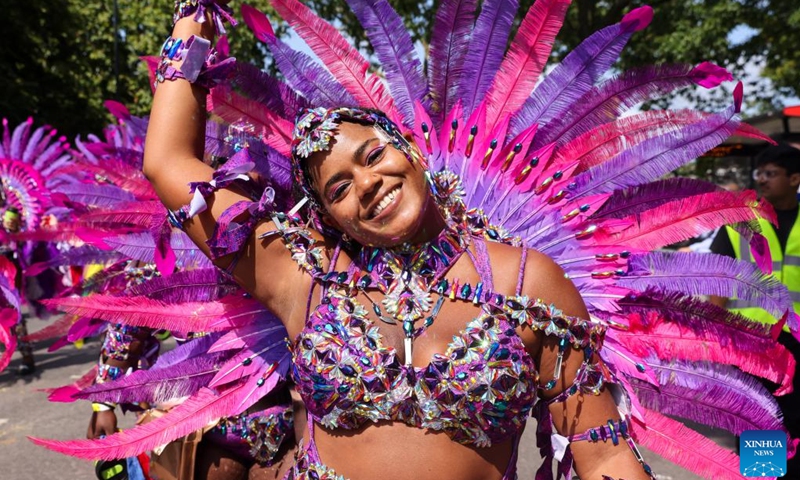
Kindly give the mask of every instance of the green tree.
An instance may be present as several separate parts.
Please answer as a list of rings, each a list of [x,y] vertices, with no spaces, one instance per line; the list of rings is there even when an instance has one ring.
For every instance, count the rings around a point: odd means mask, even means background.
[[[67,0],[55,2],[50,0],[0,0],[8,22],[0,32],[0,66],[7,76],[0,84],[0,116],[8,117],[11,123],[19,122],[32,114],[38,122],[53,124],[70,136],[81,133],[98,132],[109,119],[102,105],[104,100],[113,99],[124,103],[136,114],[147,114],[152,97],[147,69],[139,57],[158,54],[161,44],[170,32],[172,5],[168,0]],[[246,27],[230,31],[231,48],[240,58],[263,62],[264,53]],[[267,8],[267,0],[250,1],[258,8]]]

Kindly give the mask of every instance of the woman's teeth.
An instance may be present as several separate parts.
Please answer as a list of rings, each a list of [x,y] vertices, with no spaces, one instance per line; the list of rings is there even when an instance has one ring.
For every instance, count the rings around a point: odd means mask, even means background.
[[[394,199],[396,195],[399,190],[399,187],[394,189],[386,195],[372,213],[371,217],[374,218],[378,216]]]

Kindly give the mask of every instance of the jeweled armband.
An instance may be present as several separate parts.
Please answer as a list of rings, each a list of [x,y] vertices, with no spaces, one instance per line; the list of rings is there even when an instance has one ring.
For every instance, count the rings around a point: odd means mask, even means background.
[[[161,51],[161,59],[155,71],[155,86],[166,81],[172,81],[178,79],[184,79],[191,83],[199,85],[205,88],[210,88],[227,78],[234,66],[234,58],[224,58],[211,45],[209,40],[193,35],[186,40],[170,37],[164,42]],[[182,62],[177,68],[173,66],[173,62]]]
[[[227,5],[217,3],[215,0],[176,0],[173,18],[173,24],[177,23],[179,19],[194,15],[195,22],[202,23],[206,21],[206,13],[210,14],[211,20],[217,33],[225,34],[224,24],[225,20],[235,27],[237,23],[233,15],[233,10]]]

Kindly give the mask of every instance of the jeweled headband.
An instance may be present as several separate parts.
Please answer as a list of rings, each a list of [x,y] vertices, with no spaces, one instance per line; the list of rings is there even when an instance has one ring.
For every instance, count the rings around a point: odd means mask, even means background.
[[[386,133],[396,147],[410,156],[415,156],[395,123],[388,119],[385,115],[378,111],[347,107],[341,107],[329,109],[320,107],[311,109],[303,109],[298,116],[293,131],[291,151],[291,159],[295,182],[302,196],[306,197],[316,211],[322,210],[302,162],[307,159],[314,153],[330,150],[337,128],[343,121],[376,126]]]

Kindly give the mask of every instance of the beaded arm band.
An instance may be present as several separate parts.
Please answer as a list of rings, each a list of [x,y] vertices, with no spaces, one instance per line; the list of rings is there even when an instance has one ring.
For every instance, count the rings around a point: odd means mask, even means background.
[[[256,201],[240,201],[229,207],[220,215],[211,238],[206,242],[210,249],[211,259],[217,259],[240,251],[244,244],[254,231],[258,222],[273,215],[275,191],[267,186]],[[189,204],[175,211],[168,212],[168,219],[173,226],[182,229],[184,222],[207,209],[206,198],[218,190],[229,186],[238,181],[248,182],[252,179],[245,173],[253,170],[254,166],[247,155],[246,150],[242,150],[235,155],[222,167],[214,172],[211,180],[207,182],[190,182],[190,192],[194,195]],[[239,223],[235,220],[246,213],[250,216],[243,222]]]
[[[225,34],[224,24],[225,20],[235,27],[237,23],[233,16],[233,10],[227,5],[220,4],[215,0],[176,0],[173,18],[173,24],[177,23],[178,20],[193,15],[195,22],[202,23],[206,21],[206,14],[208,13],[214,26],[216,33]]]
[[[226,79],[234,67],[235,58],[223,58],[211,45],[210,41],[201,37],[193,35],[185,41],[171,37],[167,38],[161,49],[161,59],[155,73],[155,86],[166,81],[172,81],[178,79],[184,79],[205,88],[210,88]],[[182,62],[177,68],[173,66],[173,62]]]

